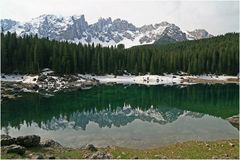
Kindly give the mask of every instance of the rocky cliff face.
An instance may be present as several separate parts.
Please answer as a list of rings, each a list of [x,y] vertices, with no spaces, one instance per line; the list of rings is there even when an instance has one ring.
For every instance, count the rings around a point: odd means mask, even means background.
[[[202,29],[197,29],[193,31],[188,31],[187,37],[189,38],[187,39],[199,40],[197,39],[210,38],[214,36],[210,34],[206,31],[207,30]]]
[[[101,44],[105,46],[116,45],[121,43],[128,47],[135,46],[133,45],[149,44],[153,43],[158,40],[162,37],[169,37],[175,41],[192,40],[212,37],[213,36],[206,31],[207,30],[199,29],[189,32],[183,32],[177,25],[166,22],[163,22],[155,24],[145,25],[141,27],[137,27],[131,23],[125,20],[117,19],[113,20],[110,18],[100,18],[96,23],[90,24],[86,21],[84,15],[77,16],[73,16],[65,17],[53,15],[42,15],[36,18],[35,18],[30,21],[25,23],[12,20],[6,19],[1,20],[1,27],[4,32],[16,32],[19,36],[28,35],[34,35],[36,34],[40,37],[46,37],[60,41],[67,41],[76,43],[80,42],[84,44],[89,43]]]

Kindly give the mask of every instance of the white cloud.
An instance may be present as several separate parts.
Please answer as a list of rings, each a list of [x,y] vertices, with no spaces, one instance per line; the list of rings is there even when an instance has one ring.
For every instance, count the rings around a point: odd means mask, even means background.
[[[138,26],[145,24],[156,23],[163,21],[167,21],[175,24],[186,30],[191,30],[197,28],[203,28],[214,34],[220,34],[228,32],[239,31],[239,1],[197,1],[199,2],[191,1],[168,1],[146,0],[1,0],[0,5],[0,19],[9,18],[21,21],[27,21],[42,14],[57,14],[66,16],[84,14],[88,23],[95,23],[99,17],[108,17],[125,19]]]

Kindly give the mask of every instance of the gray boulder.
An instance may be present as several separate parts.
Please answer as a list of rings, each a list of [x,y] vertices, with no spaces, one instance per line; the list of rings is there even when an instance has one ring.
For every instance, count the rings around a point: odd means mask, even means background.
[[[6,146],[5,148],[7,153],[15,153],[21,155],[23,155],[25,153],[26,149],[26,148],[19,145],[13,144],[9,146]]]
[[[5,146],[10,145],[15,143],[15,138],[12,137],[8,135],[3,134],[2,136],[1,134],[1,146]]]
[[[2,138],[1,141],[1,146],[6,146],[11,145],[15,143],[15,138]]]
[[[34,158],[39,159],[44,159],[43,155],[38,155]]]
[[[43,74],[42,74],[38,77],[38,81],[43,81],[48,78],[47,77],[47,76]]]
[[[68,81],[71,82],[77,81],[79,78],[77,76],[71,75],[70,77],[69,75]]]
[[[23,146],[28,147],[38,146],[40,142],[40,136],[34,135],[30,135],[26,136],[21,136],[16,138],[16,144]]]
[[[44,159],[44,156],[41,154],[36,154],[38,155],[34,155],[30,158],[33,159]]]
[[[11,138],[11,136],[4,134],[2,134],[1,137],[1,139],[6,138],[7,139]]]
[[[235,115],[226,119],[228,120],[231,124],[239,124],[239,115]]]
[[[84,149],[92,151],[92,152],[97,151],[97,148],[92,144],[87,144]]]
[[[47,140],[46,140],[41,143],[41,146],[46,147],[61,147],[63,146],[59,143],[51,139]]]
[[[38,90],[39,88],[40,87],[36,84],[35,83],[32,87],[33,90]]]
[[[93,153],[93,154],[86,157],[86,158],[91,159],[111,159],[112,157],[113,156],[109,153],[107,153],[99,151],[95,153]]]
[[[54,156],[48,156],[48,159],[56,159],[56,157]]]
[[[48,82],[55,82],[56,81],[53,77],[49,77],[47,78]]]
[[[79,78],[77,76],[73,75],[65,75],[64,77],[64,81],[73,82],[78,80]]]

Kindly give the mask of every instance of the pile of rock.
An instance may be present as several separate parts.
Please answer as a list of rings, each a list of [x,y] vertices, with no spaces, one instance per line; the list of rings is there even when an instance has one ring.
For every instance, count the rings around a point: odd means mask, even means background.
[[[239,115],[235,115],[226,119],[232,124],[237,124],[238,126],[239,122]]]
[[[20,82],[9,82],[1,81],[1,100],[8,100],[17,98],[22,96],[18,93],[25,92],[36,92],[39,88],[37,84],[28,84]]]
[[[83,147],[83,149],[88,150],[93,152],[97,151],[97,148],[92,144],[87,144],[87,145]]]
[[[54,92],[61,90],[76,90],[85,88],[85,86],[94,86],[100,83],[96,80],[86,80],[77,75],[72,75],[54,76],[49,76],[44,74],[40,74],[40,75],[38,78],[37,83],[40,89],[43,90],[47,91]]]
[[[50,150],[60,148],[64,150],[68,150],[68,148],[63,148],[63,146],[57,142],[53,140],[46,140],[42,142],[40,142],[40,137],[36,135],[29,135],[25,136],[13,137],[6,135],[1,135],[1,145],[2,153],[7,153],[5,154],[11,153],[18,154],[24,157],[27,157],[33,159],[55,159],[56,157],[49,155],[46,154],[48,153],[34,153],[31,148],[32,147],[49,147]],[[105,151],[101,149],[96,148],[93,144],[87,144],[87,145],[80,148],[86,151],[86,153],[83,158],[92,159],[109,159],[113,158],[113,156]]]
[[[26,149],[26,147],[34,147],[39,145],[40,143],[40,137],[36,135],[21,136],[16,138],[8,136],[9,135],[1,135],[1,145],[6,152],[9,153],[14,153],[22,155],[25,153]]]
[[[92,144],[88,144],[82,148],[86,150],[93,152],[91,153],[89,153],[84,156],[84,158],[89,159],[111,159],[112,157],[112,155],[111,154],[104,151],[100,151]]]
[[[14,144],[16,142],[16,138],[12,138],[11,136],[7,135],[1,135],[1,146],[6,146]]]
[[[107,153],[102,151],[98,151],[92,154],[88,154],[90,155],[85,156],[85,158],[90,159],[111,159],[112,157],[113,156],[109,153]]]
[[[53,140],[46,140],[40,143],[40,136],[34,135],[20,136],[16,138],[6,135],[1,135],[1,143],[2,151],[8,153],[13,153],[21,155],[24,155],[28,148],[35,147],[62,147],[62,145],[57,142],[56,142]],[[40,157],[44,158],[43,155],[35,155],[31,154],[32,156],[32,158]],[[54,157],[49,156],[53,159]]]
[[[49,147],[56,148],[54,147],[59,148],[63,147],[62,146],[61,144],[51,139],[47,140],[46,140],[40,143],[41,146],[44,147]]]
[[[23,155],[25,153],[26,149],[25,147],[19,145],[13,144],[5,147],[6,153],[15,153],[21,155]]]
[[[66,91],[80,90],[89,89],[99,84],[99,81],[95,79],[85,79],[82,77],[78,75],[59,75],[45,74],[45,72],[39,75],[38,78],[33,78],[35,79],[35,83],[28,83],[9,81],[1,81],[1,100],[7,100],[14,99],[18,97],[21,97],[20,93],[25,92],[35,92],[40,93],[51,92],[55,92],[63,90]]]
[[[40,136],[34,135],[29,135],[27,136],[20,136],[16,138],[15,143],[22,146],[27,147],[31,147],[38,146],[40,143]]]

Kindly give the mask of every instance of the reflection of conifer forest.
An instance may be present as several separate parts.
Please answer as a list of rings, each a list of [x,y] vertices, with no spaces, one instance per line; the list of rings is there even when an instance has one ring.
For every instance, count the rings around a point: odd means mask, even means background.
[[[152,74],[161,74],[165,72],[169,72],[173,73],[179,71],[184,71],[193,74],[211,73],[235,75],[238,74],[239,58],[239,34],[229,34],[212,38],[193,41],[187,41],[164,45],[156,45],[137,46],[125,50],[123,45],[119,45],[116,47],[104,47],[100,46],[76,44],[65,42],[51,41],[46,38],[39,39],[37,36],[30,36],[18,37],[14,34],[8,33],[5,36],[2,32],[1,39],[1,62],[2,72],[7,73],[15,72],[26,73],[37,73],[44,68],[51,68],[58,73],[88,73],[103,74],[110,73],[121,74],[125,70],[131,73],[136,74],[140,73],[144,74],[148,72]]]
[[[16,100],[17,101],[2,102],[2,127],[9,126],[7,125],[18,127],[25,119],[28,124],[32,122],[40,123],[50,120],[53,116],[58,117],[61,115],[69,117],[72,113],[77,111],[82,112],[98,112],[104,109],[111,111],[113,111],[118,107],[122,107],[126,104],[128,104],[133,108],[138,107],[143,110],[147,110],[152,106],[159,109],[164,108],[164,110],[169,107],[169,110],[174,108],[207,114],[223,118],[226,118],[238,114],[238,100],[239,94],[237,85],[194,85],[183,88],[179,88],[179,86],[144,86],[132,85],[130,86],[116,85],[114,86],[98,86],[90,90],[61,93],[56,93],[54,97],[45,98],[37,94],[29,94],[25,93],[26,95]]]

